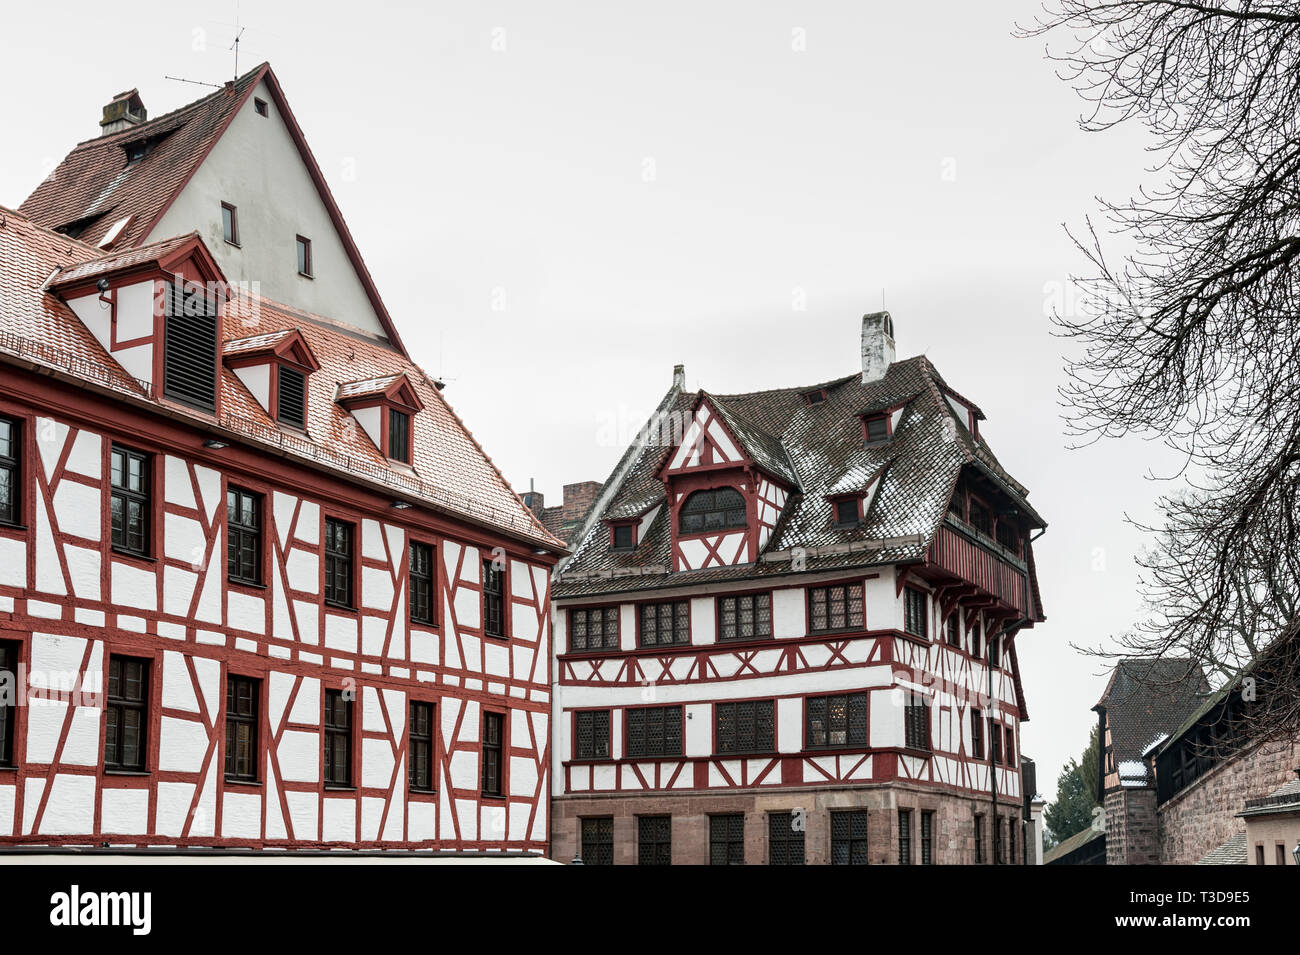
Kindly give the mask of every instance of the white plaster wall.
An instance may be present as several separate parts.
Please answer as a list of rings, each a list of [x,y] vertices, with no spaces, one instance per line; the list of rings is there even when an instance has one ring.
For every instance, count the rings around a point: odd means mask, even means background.
[[[379,320],[333,226],[326,209],[267,88],[260,83],[147,240],[155,241],[197,229],[230,281],[259,282],[262,296],[381,335]],[[221,220],[221,202],[237,206],[240,247],[224,242]],[[296,235],[311,238],[314,279],[297,274]],[[269,117],[262,117],[255,112],[253,96],[268,102]]]

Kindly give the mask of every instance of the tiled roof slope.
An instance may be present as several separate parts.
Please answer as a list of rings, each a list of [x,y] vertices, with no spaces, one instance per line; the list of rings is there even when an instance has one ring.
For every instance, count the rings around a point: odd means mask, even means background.
[[[1195,864],[1199,865],[1246,865],[1247,861],[1246,832],[1242,831],[1232,836],[1229,840],[1212,850]]]
[[[961,468],[973,464],[1005,488],[1033,520],[1038,517],[1024,500],[1025,490],[1006,473],[983,440],[970,434],[943,397],[944,381],[927,358],[920,356],[893,363],[883,378],[865,385],[857,374],[817,385],[742,394],[706,394],[757,462],[780,478],[785,468],[796,488],[765,551],[772,553],[796,547],[824,549],[807,561],[809,571],[922,558],[943,518]],[[565,567],[556,588],[557,597],[593,594],[789,572],[782,564],[769,562],[663,576],[646,572],[672,566],[667,508],[662,509],[633,553],[611,553],[602,524],[594,524]],[[600,517],[623,518],[641,514],[665,500],[665,487],[657,474],[671,451],[670,440],[676,428],[660,428],[665,440],[647,442]],[[853,528],[834,527],[826,495],[863,489],[882,470],[881,485],[863,524]],[[861,411],[906,403],[891,442],[868,446],[861,441]],[[699,396],[678,393],[669,413],[687,419]],[[819,387],[827,391],[827,400],[810,406],[803,395]],[[839,545],[860,545],[854,552],[825,552]]]
[[[201,162],[249,90],[261,79],[263,71],[260,67],[198,101],[134,127],[79,143],[21,205],[19,211],[37,224],[56,230],[90,218],[80,237],[93,245],[115,221],[128,216],[134,217],[115,244],[132,246],[144,240],[163,211]],[[137,140],[164,136],[145,157],[128,166],[126,145]]]
[[[1115,761],[1140,760],[1155,740],[1163,735],[1172,734],[1202,703],[1210,689],[1202,668],[1185,658],[1150,659],[1126,658],[1118,662],[1101,698],[1094,709],[1106,709]]]
[[[427,375],[416,365],[386,346],[339,331],[322,319],[264,299],[227,302],[225,339],[235,341],[298,329],[322,368],[309,377],[307,440],[282,431],[230,370],[223,369],[221,388],[223,416],[216,428],[276,447],[361,481],[381,484],[391,491],[410,495],[449,513],[500,529],[553,549],[560,544],[524,505]],[[101,255],[100,251],[42,228],[8,210],[0,209],[5,224],[0,229],[0,352],[48,366],[148,402],[158,400],[145,387],[128,376],[66,305],[44,287],[55,270],[70,268]],[[414,419],[414,474],[394,469],[335,398],[340,382],[389,377],[404,373],[425,407]],[[170,413],[191,415],[200,426],[213,427],[212,418],[169,404]]]

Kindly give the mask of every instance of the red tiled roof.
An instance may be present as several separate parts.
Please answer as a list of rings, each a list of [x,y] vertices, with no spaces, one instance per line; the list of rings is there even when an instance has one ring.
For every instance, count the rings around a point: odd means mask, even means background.
[[[264,81],[329,214],[345,250],[392,346],[405,355],[405,348],[316,161],[268,63],[263,63],[219,90],[195,102],[131,128],[79,143],[19,207],[19,211],[38,225],[58,230],[80,223],[80,237],[95,243],[114,222],[131,215],[131,219],[113,244],[118,248],[135,245],[147,238],[259,82]],[[148,138],[157,143],[145,157],[128,165],[125,146]]]
[[[322,368],[308,378],[307,439],[282,431],[229,368],[222,368],[220,429],[288,452],[346,474],[351,480],[383,484],[389,491],[421,500],[435,507],[555,549],[560,544],[529,511],[423,370],[392,348],[338,330],[319,317],[264,299],[238,299],[226,302],[225,337],[229,343],[299,332]],[[45,286],[55,269],[75,267],[104,257],[101,251],[38,226],[9,210],[0,209],[0,345],[0,350],[142,399],[157,400],[150,390],[127,375],[67,306]],[[413,474],[394,469],[334,397],[339,383],[404,376],[424,406],[413,418]],[[192,414],[198,425],[213,429],[212,417],[168,406],[172,413]]]
[[[59,274],[51,279],[50,287],[58,287],[106,273],[131,268],[135,266],[163,260],[196,238],[196,231],[186,235],[174,237],[146,245],[108,254],[96,249],[97,258],[59,270]]]
[[[79,143],[19,207],[19,211],[37,224],[56,230],[93,217],[80,235],[89,242],[95,242],[113,222],[130,214],[133,218],[117,241],[118,245],[134,245],[143,241],[223,132],[249,91],[256,85],[268,67],[264,64],[223,88],[191,104],[137,126]],[[162,137],[147,156],[128,166],[125,145],[139,140]]]

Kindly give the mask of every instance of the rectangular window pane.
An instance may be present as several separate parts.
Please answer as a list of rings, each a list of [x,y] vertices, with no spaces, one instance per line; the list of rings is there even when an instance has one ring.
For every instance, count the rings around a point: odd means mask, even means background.
[[[148,540],[150,508],[149,479],[149,458],[145,454],[114,446],[111,453],[110,488],[111,540],[113,549],[137,556],[149,556]]]
[[[482,791],[483,795],[498,796],[502,794],[502,763],[503,715],[498,713],[484,712],[483,717],[482,764]]]
[[[671,865],[671,817],[664,815],[638,817],[638,865]]]
[[[804,865],[805,860],[804,819],[802,813],[798,816],[790,812],[768,813],[769,829],[769,865]]]
[[[483,560],[483,628],[486,635],[501,638],[505,638],[504,607],[504,582],[505,572],[496,559]]]
[[[736,814],[714,815],[709,817],[710,831],[710,865],[744,865],[744,814]]]
[[[619,613],[617,606],[603,608],[568,608],[567,615],[569,642],[569,652],[593,650],[609,650],[618,649],[620,644]]]
[[[433,624],[435,620],[434,610],[435,604],[434,590],[433,549],[429,544],[414,542],[410,546],[410,565],[409,569],[410,585],[410,617],[413,622]]]
[[[807,748],[849,746],[866,746],[866,719],[867,699],[866,694],[847,695],[808,697],[805,701],[805,717],[806,721],[805,744]]]
[[[106,724],[105,747],[105,768],[122,771],[144,771],[146,767],[148,712],[148,687],[149,661],[111,655],[109,663],[109,683],[105,709]]]
[[[626,753],[629,758],[682,756],[682,707],[678,706],[662,707],[643,707],[626,710],[627,726]]]
[[[325,590],[324,597],[327,604],[346,608],[353,608],[353,553],[354,525],[327,517],[325,525]]]
[[[0,418],[0,524],[17,525],[21,523],[21,488],[21,444],[19,423],[12,419]]]
[[[258,734],[258,703],[260,696],[259,681],[251,678],[232,675],[227,677],[225,775],[227,779],[237,781],[254,781],[256,777]]]
[[[613,817],[581,818],[582,861],[588,865],[613,865]]]
[[[411,791],[430,792],[434,791],[433,775],[434,759],[434,736],[433,703],[419,701],[412,701],[410,705],[410,715],[408,767],[409,784]]]
[[[640,631],[639,637],[640,645],[644,647],[680,645],[690,644],[689,620],[690,604],[688,600],[652,604],[641,605],[639,609]]]
[[[595,710],[593,711],[580,711],[575,714],[575,730],[576,736],[575,759],[604,759],[609,757],[609,728],[610,710]]]
[[[775,751],[774,714],[774,700],[760,700],[722,703],[715,704],[715,729],[717,753],[769,753]]]
[[[718,636],[719,641],[764,639],[772,637],[771,622],[771,593],[756,594],[724,597],[718,598],[719,627]]]
[[[868,863],[867,848],[868,815],[866,810],[854,810],[850,811],[832,811],[831,816],[831,865],[864,865]]]
[[[832,632],[863,629],[865,625],[863,597],[863,585],[858,583],[813,588],[809,589],[810,623],[811,632]]]
[[[325,767],[325,785],[330,786],[350,787],[352,783],[352,713],[353,701],[345,698],[342,690],[326,690],[325,701],[324,749]]]

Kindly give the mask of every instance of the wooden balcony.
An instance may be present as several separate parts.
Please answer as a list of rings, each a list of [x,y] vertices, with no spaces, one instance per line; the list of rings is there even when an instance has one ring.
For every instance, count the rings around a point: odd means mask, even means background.
[[[973,585],[1023,616],[1032,616],[1028,587],[1028,571],[1024,562],[992,541],[986,541],[973,531],[962,528],[949,520],[945,520],[929,550],[928,559],[932,565]]]

